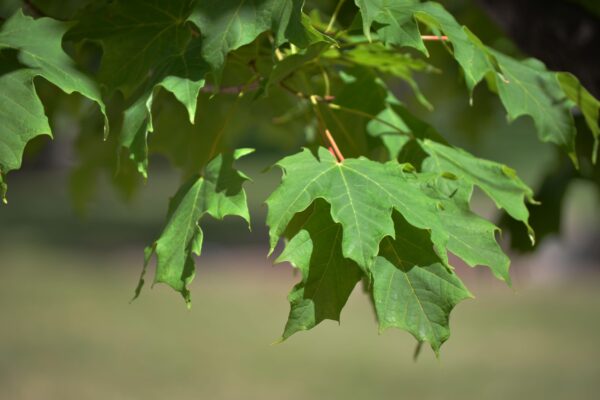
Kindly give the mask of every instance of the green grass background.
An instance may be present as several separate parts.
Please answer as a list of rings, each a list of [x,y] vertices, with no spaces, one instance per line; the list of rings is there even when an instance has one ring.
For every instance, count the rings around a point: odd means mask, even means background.
[[[178,295],[161,286],[144,292],[140,299],[129,305],[141,256],[135,251],[122,250],[113,253],[61,251],[51,246],[0,246],[3,267],[0,271],[0,399],[373,399],[596,399],[600,390],[600,347],[598,343],[600,327],[600,299],[594,279],[543,287],[518,287],[515,291],[478,277],[468,283],[478,299],[461,303],[452,316],[452,337],[444,346],[438,361],[426,347],[417,363],[412,360],[415,341],[404,332],[390,330],[378,336],[373,314],[364,295],[357,289],[342,316],[342,325],[327,321],[308,333],[300,333],[279,346],[271,344],[282,330],[288,310],[285,296],[296,279],[287,265],[272,267],[257,248],[207,249],[193,288],[193,308],[189,312]]]

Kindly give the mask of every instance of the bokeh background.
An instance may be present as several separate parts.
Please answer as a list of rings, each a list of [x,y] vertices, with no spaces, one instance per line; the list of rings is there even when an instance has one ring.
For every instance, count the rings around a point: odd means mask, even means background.
[[[497,99],[482,86],[475,91],[475,104],[471,108],[459,72],[441,48],[433,49],[431,62],[445,73],[419,77],[422,88],[436,108],[433,114],[419,107],[402,84],[396,88],[398,96],[448,137],[450,141],[482,156],[513,166],[545,203],[531,212],[540,241],[533,251],[522,246],[518,228],[509,224],[482,195],[474,197],[474,209],[504,225],[503,243],[512,258],[513,289],[497,282],[483,269],[456,268],[477,298],[460,304],[451,316],[452,337],[444,346],[439,360],[425,347],[418,361],[413,361],[414,339],[405,332],[389,330],[380,335],[367,297],[357,289],[343,312],[341,325],[327,320],[309,333],[299,333],[281,345],[276,343],[290,309],[285,296],[298,279],[288,264],[273,266],[267,255],[264,200],[279,181],[279,171],[264,169],[286,153],[300,149],[303,132],[284,139],[274,139],[269,132],[247,132],[231,138],[232,145],[257,146],[258,152],[239,164],[255,181],[247,186],[253,220],[251,233],[240,220],[204,221],[205,244],[192,290],[193,306],[189,311],[176,293],[159,285],[129,304],[143,261],[143,248],[160,232],[168,201],[180,182],[180,175],[161,157],[151,160],[150,180],[133,194],[114,189],[111,170],[73,176],[71,170],[79,167],[82,148],[101,153],[102,142],[83,145],[76,135],[95,126],[86,126],[86,109],[81,102],[39,82],[56,135],[54,142],[43,138],[31,144],[22,170],[9,175],[9,205],[0,207],[0,399],[368,399],[408,398],[415,399],[596,399],[600,394],[600,188],[598,168],[584,161],[578,173],[554,147],[538,143],[531,121],[524,119],[508,124]],[[573,71],[596,96],[600,95],[600,64],[595,58],[600,47],[600,14],[597,1],[503,2],[458,0],[442,2],[486,42],[511,54],[537,56],[554,69]],[[78,2],[34,1],[35,8],[52,16],[78,7]],[[82,198],[73,198],[69,189],[92,177],[95,188]],[[1,0],[0,16],[6,17],[20,2]],[[585,132],[578,144],[583,153],[592,151]],[[351,4],[344,6],[342,18],[351,18]],[[240,126],[246,126],[252,114],[241,116]],[[319,2],[323,8],[334,8],[335,1]]]

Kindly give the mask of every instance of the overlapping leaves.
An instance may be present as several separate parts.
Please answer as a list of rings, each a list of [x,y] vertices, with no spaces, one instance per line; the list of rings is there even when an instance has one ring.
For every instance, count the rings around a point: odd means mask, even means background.
[[[267,217],[272,249],[282,235],[289,239],[281,258],[291,262],[302,271],[303,281],[289,294],[292,307],[284,338],[299,330],[309,329],[325,318],[339,319],[339,313],[358,277],[349,278],[357,267],[369,283],[382,330],[392,325],[409,331],[420,341],[428,341],[436,352],[449,335],[448,316],[455,304],[470,295],[448,263],[448,252],[452,252],[471,266],[486,265],[500,279],[510,283],[508,272],[509,262],[496,241],[497,227],[470,211],[469,203],[473,186],[480,186],[500,206],[518,215],[524,208],[525,198],[531,195],[531,190],[519,180],[513,172],[498,164],[478,159],[445,145],[419,139],[418,143],[429,155],[424,164],[424,172],[416,172],[412,166],[400,164],[394,160],[384,164],[361,158],[338,162],[327,150],[320,148],[317,157],[307,150],[284,159],[277,164],[285,171],[282,183],[268,199],[269,212]],[[311,277],[335,286],[315,298],[315,293],[306,293]],[[448,158],[456,159],[464,169],[447,162]],[[338,271],[346,269],[346,274],[341,281]],[[333,284],[327,272],[339,278]],[[327,215],[323,201],[327,202],[330,208]],[[318,310],[336,310],[327,314]],[[327,257],[336,255],[335,262]]]
[[[302,21],[302,0],[285,1],[273,0],[250,2],[242,0],[214,1],[168,0],[136,0],[95,3],[81,13],[77,26],[69,33],[72,40],[91,40],[100,42],[104,52],[98,78],[112,90],[121,90],[130,105],[125,111],[121,137],[121,144],[129,149],[131,158],[137,162],[140,171],[145,177],[147,173],[147,135],[153,131],[152,110],[156,88],[161,87],[172,93],[188,110],[190,121],[194,123],[198,93],[204,87],[209,71],[216,82],[220,82],[226,58],[230,52],[252,42],[263,32],[271,31],[275,38],[275,47],[290,40],[301,47],[321,38],[310,32]]]
[[[47,80],[68,94],[76,92],[97,103],[103,114],[105,109],[97,84],[75,67],[74,63],[62,49],[62,38],[68,28],[67,24],[47,18],[43,18],[35,20],[19,11],[5,22],[0,29],[0,100],[0,195],[4,198],[6,187],[3,174],[20,167],[23,152],[26,145],[33,138],[40,135],[51,135],[51,130],[42,105],[35,90],[34,79],[39,76]],[[108,123],[105,122],[105,133],[108,133]]]
[[[586,120],[598,142],[598,118],[594,111],[593,98],[585,95],[578,80],[572,76],[563,75],[548,71],[540,61],[531,59],[520,61],[488,48],[467,28],[462,26],[437,2],[422,2],[418,0],[402,0],[394,2],[379,0],[355,0],[361,11],[364,33],[368,38],[372,38],[372,29],[385,44],[399,46],[410,46],[428,55],[427,49],[421,35],[419,23],[423,25],[436,34],[447,36],[450,43],[446,45],[463,70],[466,84],[471,93],[478,83],[487,78],[491,86],[498,94],[511,120],[526,115],[533,119],[540,139],[545,142],[551,142],[563,148],[577,165],[575,150],[575,140],[576,130],[570,109],[575,105],[586,108]]]

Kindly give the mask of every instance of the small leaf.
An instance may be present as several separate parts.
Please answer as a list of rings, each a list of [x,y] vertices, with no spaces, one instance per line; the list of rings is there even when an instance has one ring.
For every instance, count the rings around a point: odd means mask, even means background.
[[[509,118],[513,120],[523,115],[532,117],[541,141],[554,143],[564,149],[577,166],[577,161],[575,153],[575,140],[576,130],[569,105],[564,100],[564,93],[553,72],[547,70],[541,61],[533,59],[518,61],[493,50],[489,50],[498,61],[504,77],[495,76],[496,86],[501,100],[508,113]]]
[[[528,229],[532,242],[534,242],[534,233],[528,222],[529,213],[524,201],[534,203],[532,190],[518,177],[514,171],[501,164],[475,157],[463,150],[443,145],[426,139],[422,143],[423,148],[431,157],[425,161],[424,169],[430,171],[449,172],[470,184],[480,187],[495,203],[499,208],[503,208],[513,218],[524,223]]]
[[[208,214],[217,219],[222,219],[226,216],[231,215],[239,216],[249,223],[250,221],[245,192],[242,188],[242,184],[247,180],[246,176],[233,169],[233,162],[243,156],[249,154],[252,150],[244,149],[239,149],[232,155],[219,155],[207,165],[203,176],[196,175],[184,183],[170,202],[166,225],[158,240],[151,247],[152,251],[146,254],[146,264],[151,254],[157,254],[157,263],[154,283],[165,283],[182,294],[187,304],[191,304],[190,293],[187,287],[194,277],[195,273],[194,255],[200,255],[203,238],[203,234],[199,224],[204,215]],[[143,273],[135,295],[140,293],[143,283]]]
[[[594,147],[592,151],[592,160],[594,164],[597,162],[598,150],[600,139],[600,129],[599,125],[600,111],[600,102],[595,98],[584,88],[576,77],[570,73],[560,72],[556,76],[566,96],[580,109],[583,114],[587,124],[593,134],[594,140]]]

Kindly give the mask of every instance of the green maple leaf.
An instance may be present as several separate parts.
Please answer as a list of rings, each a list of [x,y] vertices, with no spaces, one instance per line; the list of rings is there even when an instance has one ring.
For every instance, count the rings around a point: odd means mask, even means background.
[[[121,145],[129,150],[131,159],[135,161],[141,174],[147,177],[148,135],[153,131],[152,110],[156,89],[161,87],[172,93],[187,109],[190,121],[194,124],[198,93],[204,87],[207,73],[211,71],[219,83],[227,55],[232,51],[252,42],[262,33],[271,30],[277,46],[289,40],[304,46],[323,38],[303,22],[302,1],[287,1],[271,0],[258,3],[243,0],[221,1],[193,1],[189,0],[167,1],[134,0],[128,1],[103,2],[90,6],[80,15],[78,24],[70,33],[70,38],[76,40],[92,40],[100,42],[104,51],[99,77],[109,88],[122,91],[129,102],[129,107],[125,110],[121,135]]]
[[[495,51],[489,50],[496,57],[505,78],[495,77],[495,87],[502,102],[507,111],[509,118],[513,120],[523,115],[527,115],[532,118],[536,127],[540,140],[553,143],[563,148],[577,165],[575,151],[575,140],[576,130],[570,108],[570,104],[564,101],[565,94],[556,77],[556,73],[547,70],[543,63],[535,59],[530,59],[519,61]]]
[[[51,135],[51,131],[41,103],[35,91],[34,78],[42,77],[58,87],[67,94],[77,92],[96,103],[105,117],[105,135],[109,132],[105,109],[98,86],[88,77],[77,69],[74,63],[62,49],[62,38],[68,28],[68,24],[47,18],[33,19],[18,11],[0,27],[0,51],[15,49],[18,61],[9,59],[6,55],[2,56],[3,64],[0,79],[0,110],[2,110],[3,123],[0,129],[0,194],[4,197],[6,185],[2,176],[12,170],[20,167],[23,151],[27,142],[39,135]]]
[[[473,213],[469,206],[473,186],[477,185],[489,191],[492,198],[516,215],[526,209],[523,203],[530,190],[515,176],[505,173],[502,165],[463,154],[453,154],[457,151],[448,147],[448,154],[442,154],[446,146],[427,142],[430,147],[441,146],[439,160],[432,157],[428,158],[424,166],[425,170],[434,171],[419,174],[404,172],[402,166],[394,161],[382,164],[363,159],[348,159],[339,164],[325,149],[319,150],[319,161],[308,151],[286,158],[278,164],[285,170],[282,185],[268,198],[269,211],[267,222],[270,228],[271,244],[273,248],[295,214],[305,209],[317,198],[321,198],[331,204],[332,219],[343,226],[342,254],[356,262],[367,275],[372,271],[372,260],[377,254],[381,240],[386,236],[393,237],[394,233],[390,212],[394,209],[400,212],[414,227],[430,230],[437,253],[446,264],[446,251],[450,251],[472,266],[482,265],[488,266],[496,277],[510,284],[509,260],[496,241],[498,227]],[[465,164],[475,167],[472,173],[458,170],[452,164],[446,165],[443,156],[472,157]],[[498,184],[490,189],[487,179],[498,179]]]
[[[361,11],[363,26],[363,33],[371,41],[371,28],[374,22],[382,24],[381,28],[377,32],[380,37],[387,43],[413,47],[424,52],[427,51],[420,37],[420,33],[417,25],[412,16],[415,7],[419,4],[419,0],[402,0],[395,2],[391,2],[384,0],[354,0]]]
[[[522,222],[526,225],[532,242],[534,242],[534,233],[528,222],[529,212],[524,201],[535,204],[533,197],[533,192],[517,175],[515,171],[504,165],[475,157],[463,150],[437,143],[430,140],[425,140],[421,142],[423,149],[431,156],[425,161],[424,170],[435,171],[440,173],[449,172],[470,185],[475,185],[479,187],[494,201],[498,208],[503,208],[512,218]]]
[[[455,273],[447,268],[433,250],[429,232],[416,228],[408,223],[398,214],[394,212],[395,238],[386,237],[381,244],[381,249],[372,269],[373,279],[372,293],[380,328],[384,330],[390,327],[396,327],[410,332],[419,342],[428,341],[437,355],[440,347],[449,337],[449,314],[457,303],[472,296]]]
[[[339,321],[341,311],[352,291],[361,278],[362,274],[360,268],[352,261],[344,257],[341,250],[342,232],[342,227],[332,221],[328,205],[322,201],[317,201],[307,210],[303,213],[298,215],[303,222],[298,226],[292,221],[286,234],[290,239],[282,253],[278,258],[277,262],[289,261],[293,266],[299,269],[302,275],[302,281],[295,286],[288,297],[291,307],[289,317],[282,336],[283,341],[298,331],[309,330],[325,319]]]
[[[230,155],[219,155],[207,164],[203,176],[196,175],[183,184],[171,201],[165,227],[159,238],[146,251],[146,262],[134,298],[138,296],[144,284],[144,276],[147,265],[154,253],[157,258],[157,263],[154,283],[165,283],[182,294],[188,306],[192,303],[187,285],[193,280],[195,274],[194,255],[200,255],[203,241],[203,234],[198,222],[207,214],[217,219],[232,215],[241,216],[249,225],[250,221],[245,192],[241,185],[249,178],[232,167],[234,161],[252,152],[248,149],[241,149]]]
[[[302,14],[303,0],[265,0],[259,1],[251,0],[205,0],[197,2],[189,19],[198,26],[203,36],[202,54],[210,65],[217,81],[220,81],[221,72],[228,53],[254,41],[261,34],[267,31],[272,31],[275,47],[289,41],[301,47],[306,47],[313,42],[322,38],[312,29],[308,29]]]
[[[304,210],[317,198],[322,198],[331,205],[331,215],[334,221],[341,224],[343,228],[342,253],[344,257],[354,260],[368,275],[371,266],[378,252],[379,244],[385,236],[394,236],[394,228],[391,213],[395,208],[413,225],[423,229],[430,229],[436,249],[446,263],[446,246],[448,235],[439,218],[438,202],[427,196],[419,187],[424,183],[419,175],[405,172],[403,166],[394,161],[383,164],[362,158],[356,159],[347,159],[341,164],[324,148],[319,148],[318,159],[307,150],[281,160],[278,164],[284,171],[282,183],[267,200],[268,210],[267,223],[270,228],[270,240],[272,249],[295,214]]]

